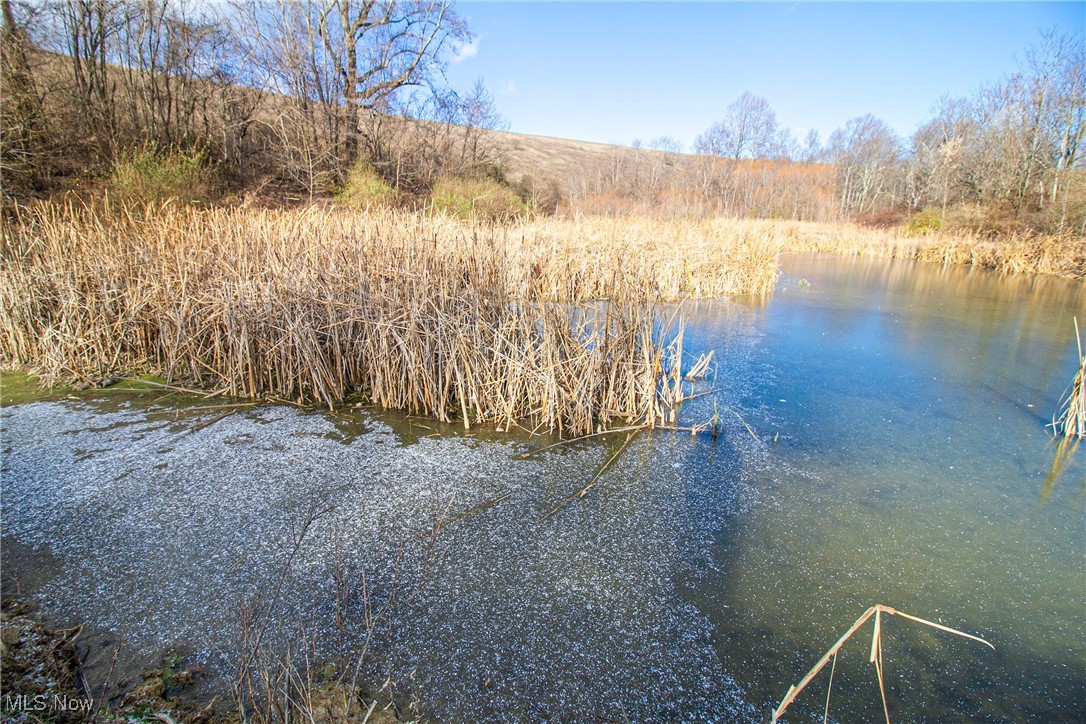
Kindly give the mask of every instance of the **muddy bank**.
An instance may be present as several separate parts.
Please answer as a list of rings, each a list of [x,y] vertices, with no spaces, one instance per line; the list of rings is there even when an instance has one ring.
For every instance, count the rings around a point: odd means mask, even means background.
[[[183,657],[174,653],[162,659],[126,648],[118,638],[85,622],[62,629],[43,615],[34,598],[20,595],[9,580],[4,591],[0,624],[3,696],[0,700],[0,717],[6,722],[48,721],[57,722],[86,722],[151,716],[186,722],[224,721],[234,717],[229,707],[216,707],[219,697],[207,698],[207,679],[200,665],[185,666]],[[11,552],[5,546],[5,557]]]
[[[195,724],[242,721],[242,713],[225,680],[208,675],[202,664],[192,663],[177,650],[162,656],[131,650],[122,639],[87,622],[63,629],[44,616],[34,598],[19,594],[15,583],[7,578],[0,613],[0,667],[2,674],[0,721],[15,723],[45,721],[61,723],[149,720]],[[323,724],[367,721],[376,724],[393,724],[403,720],[397,713],[407,709],[382,692],[365,692],[333,672],[315,677],[291,693],[297,700],[291,711],[294,717]]]

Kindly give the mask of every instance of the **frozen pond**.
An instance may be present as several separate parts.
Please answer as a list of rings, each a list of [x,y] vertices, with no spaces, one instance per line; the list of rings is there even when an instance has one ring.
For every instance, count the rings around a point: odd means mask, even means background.
[[[93,620],[142,650],[180,646],[227,676],[237,659],[241,610],[260,592],[263,610],[276,603],[268,640],[298,641],[302,627],[319,657],[351,654],[364,638],[361,574],[375,610],[392,600],[374,633],[366,674],[378,683],[390,675],[400,693],[440,720],[756,720],[870,604],[881,603],[986,637],[997,651],[895,619],[886,624],[887,681],[894,719],[1061,720],[1077,718],[1086,695],[1086,551],[1082,454],[1053,482],[1047,478],[1055,450],[1043,427],[1074,370],[1073,315],[1086,322],[1083,286],[1057,280],[1017,278],[907,264],[804,257],[785,259],[785,275],[772,299],[691,304],[686,338],[694,349],[717,349],[721,394],[687,403],[679,422],[703,422],[718,410],[726,427],[719,440],[660,432],[635,436],[590,492],[544,520],[544,514],[587,484],[627,439],[623,433],[520,457],[552,440],[482,433],[366,410],[334,415],[285,407],[193,409],[206,403],[117,392],[3,408],[3,513],[6,575],[24,578],[50,613]],[[869,634],[841,655],[831,711],[846,720],[874,718],[882,709],[866,657]],[[796,702],[794,721],[822,708],[824,679]],[[739,411],[760,439],[754,440],[730,410]]]

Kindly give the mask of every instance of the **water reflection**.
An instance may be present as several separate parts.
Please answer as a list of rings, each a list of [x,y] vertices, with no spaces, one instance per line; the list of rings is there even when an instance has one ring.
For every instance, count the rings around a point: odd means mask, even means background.
[[[1049,499],[1052,491],[1073,459],[1081,440],[1071,437],[1060,437],[1055,440],[1053,459],[1041,493],[1041,501],[1045,504]],[[1082,481],[1082,490],[1086,495],[1086,477]],[[1082,498],[1078,501],[1082,503]]]
[[[720,535],[712,566],[689,595],[714,623],[721,658],[758,705],[777,701],[845,626],[871,604],[883,603],[983,635],[997,645],[996,655],[980,657],[915,631],[886,645],[892,700],[910,702],[900,713],[923,721],[965,715],[981,720],[1074,718],[1086,693],[1086,603],[1083,599],[1084,518],[1079,485],[1054,485],[1052,441],[1044,427],[1075,364],[1072,317],[1086,312],[1082,285],[1055,279],[997,276],[991,273],[902,262],[795,257],[785,260],[783,280],[767,306],[750,311],[760,335],[761,382],[742,399],[760,427],[781,432],[766,467],[754,471],[753,505]],[[834,711],[847,720],[874,719],[881,710],[877,687],[871,688],[864,651],[840,661]],[[1058,459],[1062,479],[1084,480],[1083,463],[1068,453]],[[793,710],[791,716],[821,715],[821,698],[811,691],[809,711]],[[694,316],[711,336],[712,315]]]

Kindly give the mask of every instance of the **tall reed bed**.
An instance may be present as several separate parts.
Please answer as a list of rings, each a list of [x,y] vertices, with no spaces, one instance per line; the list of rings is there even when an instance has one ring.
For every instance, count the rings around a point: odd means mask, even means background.
[[[507,426],[528,418],[534,426],[575,435],[596,431],[616,420],[652,424],[663,419],[674,398],[666,379],[678,363],[659,304],[684,296],[767,290],[775,277],[775,257],[768,245],[707,223],[676,230],[650,222],[537,222],[505,227],[472,227],[446,217],[381,210],[364,213],[314,207],[302,210],[195,209],[168,205],[145,208],[41,204],[21,209],[4,223],[0,278],[0,351],[6,364],[34,368],[49,381],[96,380],[119,373],[154,370],[170,381],[243,397],[320,401],[332,407],[356,393],[378,405],[449,420]]]
[[[736,294],[765,294],[771,292],[778,276],[777,259],[786,239],[778,224],[759,221],[723,219],[671,221],[642,217],[581,217],[573,219],[551,219],[529,222],[510,229],[509,234],[518,236],[522,260],[534,266],[521,272],[522,276],[535,275],[551,293],[566,297],[606,296],[605,286],[620,268],[641,293],[667,300],[719,297]]]

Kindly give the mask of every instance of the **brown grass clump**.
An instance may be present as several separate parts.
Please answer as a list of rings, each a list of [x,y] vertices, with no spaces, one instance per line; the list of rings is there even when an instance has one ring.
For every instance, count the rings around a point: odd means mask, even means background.
[[[337,208],[294,211],[200,209],[170,205],[150,208],[68,205],[22,207],[4,223],[0,279],[0,352],[6,365],[31,367],[50,381],[94,381],[123,372],[156,371],[173,384],[188,384],[240,397],[315,400],[333,407],[354,392],[381,406],[448,419],[508,426],[527,417],[543,428],[583,435],[618,419],[654,424],[675,395],[661,381],[673,369],[658,303],[681,296],[744,291],[756,280],[763,292],[775,277],[774,255],[765,241],[710,224],[687,228],[670,238],[654,223],[530,222],[510,227],[474,227],[442,215],[420,215],[385,209],[359,213]],[[743,260],[735,266],[723,264],[730,253]]]

